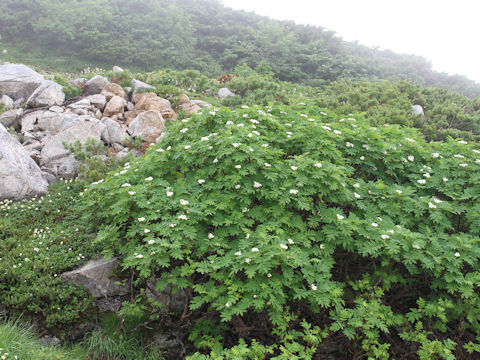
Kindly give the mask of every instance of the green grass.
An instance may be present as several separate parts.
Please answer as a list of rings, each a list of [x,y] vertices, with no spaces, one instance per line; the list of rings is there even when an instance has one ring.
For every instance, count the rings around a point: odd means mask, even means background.
[[[68,360],[84,360],[88,359],[87,353],[77,345],[71,348],[60,346],[43,346],[37,335],[30,328],[13,321],[5,321],[0,324],[0,358],[8,360],[13,359],[30,360],[55,360],[59,359]]]

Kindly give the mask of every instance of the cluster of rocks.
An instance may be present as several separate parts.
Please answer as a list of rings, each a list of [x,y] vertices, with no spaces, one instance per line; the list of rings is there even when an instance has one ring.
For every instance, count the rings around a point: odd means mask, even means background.
[[[138,156],[142,154],[125,146],[125,141],[130,137],[139,138],[148,144],[157,141],[165,128],[165,120],[174,120],[178,117],[169,100],[159,97],[155,92],[141,92],[155,89],[154,87],[138,80],[132,80],[132,88],[123,89],[119,84],[110,82],[107,78],[98,75],[88,80],[80,78],[71,82],[75,85],[81,85],[83,89],[83,96],[66,102],[62,86],[50,80],[45,80],[43,76],[23,65],[8,64],[0,66],[0,101],[8,110],[0,115],[0,199],[8,198],[17,200],[46,193],[49,185],[58,178],[72,178],[76,176],[79,164],[72,153],[63,144],[79,142],[84,145],[88,138],[101,142],[119,157],[123,157],[133,151]],[[180,107],[189,114],[195,113],[203,107],[212,105],[200,100],[191,100],[184,94],[180,100]],[[14,132],[9,133],[6,128],[10,128]]]

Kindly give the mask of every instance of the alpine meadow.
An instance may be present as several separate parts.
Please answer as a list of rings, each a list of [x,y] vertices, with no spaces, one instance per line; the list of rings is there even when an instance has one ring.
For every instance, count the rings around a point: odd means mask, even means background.
[[[480,352],[480,84],[466,78],[434,72],[430,63],[420,56],[402,55],[342,40],[332,31],[230,9],[217,0],[1,0],[0,9],[0,358],[8,360],[230,360],[411,359],[430,360],[478,359]]]

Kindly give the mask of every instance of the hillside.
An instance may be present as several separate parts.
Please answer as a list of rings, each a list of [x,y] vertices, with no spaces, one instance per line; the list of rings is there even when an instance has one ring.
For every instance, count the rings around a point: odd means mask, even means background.
[[[245,63],[252,68],[273,71],[279,79],[318,86],[342,79],[368,80],[395,79],[454,90],[470,97],[480,96],[480,85],[462,76],[450,76],[432,71],[431,64],[421,57],[396,54],[390,51],[381,51],[350,42],[345,42],[331,31],[318,27],[297,25],[292,22],[278,21],[253,14],[226,8],[218,0],[147,0],[128,1],[118,0],[90,0],[86,1],[68,0],[5,0],[0,3],[0,29],[3,45],[8,51],[2,60],[40,64],[53,70],[79,71],[88,66],[108,68],[118,65],[141,71],[152,71],[160,68],[187,69],[196,69],[212,77],[231,72],[240,64]]]

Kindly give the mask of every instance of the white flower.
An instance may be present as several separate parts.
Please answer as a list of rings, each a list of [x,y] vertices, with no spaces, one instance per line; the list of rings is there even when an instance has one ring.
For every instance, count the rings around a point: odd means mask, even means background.
[[[440,203],[443,201],[438,199],[439,198],[433,198],[433,201],[436,203]]]
[[[187,216],[182,214],[183,215],[179,215],[178,218],[178,219],[183,220],[187,220],[188,219]]]
[[[378,224],[376,222],[372,222],[374,223],[371,223],[371,226],[376,228],[377,226],[378,228]]]
[[[201,138],[201,141],[208,141],[209,140],[209,136],[205,136]]]
[[[414,156],[411,155],[407,157],[408,160],[412,162],[414,161]]]
[[[432,156],[434,158],[438,158],[440,156],[439,153],[433,153]]]
[[[338,130],[334,130],[333,132],[338,135],[342,134],[340,133],[342,132]]]
[[[198,182],[200,184],[204,184],[206,181],[203,179],[199,179]]]
[[[251,252],[259,252],[259,249],[255,247],[254,246],[251,250]]]
[[[383,234],[382,233],[381,238],[385,240],[390,238],[389,235]]]
[[[247,105],[242,105],[241,108],[244,109],[249,109],[249,106]]]
[[[464,158],[464,156],[459,154],[455,154],[454,157],[457,158]]]
[[[171,150],[171,146],[168,146],[166,150]]]
[[[268,278],[271,278],[272,276],[271,272],[270,274],[269,272],[267,275]]]
[[[242,144],[238,143],[232,143],[232,146],[236,148],[237,148]]]
[[[241,187],[241,185],[240,184],[236,184],[235,187],[235,189],[240,189]]]
[[[176,227],[176,224],[175,223],[171,223],[169,226],[172,228]]]
[[[229,308],[231,305],[228,301],[225,305],[225,307]]]
[[[311,287],[312,290],[315,291],[317,290],[317,286],[314,284],[312,284]]]
[[[35,247],[33,250],[36,252],[39,252],[39,249]]]
[[[398,188],[396,191],[398,194],[402,194],[403,193],[402,190],[398,190]]]
[[[425,173],[422,175],[426,178],[430,178],[431,175],[429,173]]]
[[[288,249],[288,246],[285,244],[280,244],[280,247],[283,249]]]
[[[321,250],[325,249],[325,245],[324,244],[320,244],[320,249],[323,249]]]
[[[331,130],[331,128],[327,126],[323,125],[322,128],[329,131]]]
[[[190,129],[186,128],[184,128],[180,130],[181,133],[185,133]]]
[[[449,180],[449,179],[444,177],[443,180],[443,182],[448,182]]]
[[[411,246],[415,249],[420,249],[420,246],[416,244],[414,244]]]
[[[218,158],[215,158],[213,161],[214,165],[216,163],[218,163]]]
[[[162,148],[160,148],[155,151],[162,153],[160,152],[164,152],[164,149]]]
[[[124,187],[129,187],[132,185],[128,183],[125,183],[120,186],[126,188]]]
[[[248,265],[251,261],[251,259],[250,258],[246,258],[245,261]]]
[[[226,125],[233,125],[233,122],[229,120],[229,121],[226,122]]]
[[[144,229],[144,233],[150,233],[150,230],[148,229]]]
[[[294,244],[294,240],[290,238],[288,240],[289,245],[290,244]]]
[[[246,234],[245,238],[248,239],[250,238],[251,234],[249,233],[247,234]]]
[[[142,254],[138,254],[137,253],[136,258],[140,259],[144,257]]]
[[[433,209],[437,207],[437,206],[429,202],[429,204],[428,204],[430,209]]]
[[[168,196],[166,197],[170,197],[174,195],[175,194],[171,191],[167,191],[166,195]]]
[[[213,239],[215,236],[211,233],[208,234],[208,239]]]
[[[356,188],[360,188],[360,184],[358,183],[356,183],[352,186]]]
[[[143,222],[147,219],[145,217],[141,217],[139,218],[138,219],[139,222]]]
[[[239,256],[243,255],[242,254],[242,252],[240,251],[238,251],[234,253],[234,255]]]
[[[420,184],[425,184],[426,182],[426,180],[424,179],[420,179],[416,181]]]
[[[242,167],[242,166],[238,164],[239,165],[235,165],[236,170],[237,169],[241,169]]]
[[[216,112],[212,111],[210,111],[209,114],[215,116],[216,114]]]
[[[237,123],[237,127],[244,127],[244,124],[243,123],[239,123],[238,125]]]
[[[258,121],[254,119],[250,119],[250,122],[254,124],[259,124],[259,121]]]
[[[243,114],[243,116],[242,114],[243,118],[247,118],[248,116],[248,114]]]
[[[155,243],[155,240],[152,239],[148,241],[148,245],[149,244],[151,245]]]
[[[349,142],[346,142],[346,146],[349,147],[353,148],[354,146],[355,145]]]
[[[362,156],[361,155],[360,160],[364,161],[366,159],[364,158],[366,157]]]
[[[186,145],[185,144],[184,149],[189,149],[192,147],[190,145]]]
[[[149,177],[145,178],[145,181],[149,182],[153,180],[153,177]]]
[[[461,253],[457,252],[453,255],[458,258],[459,256],[460,258],[460,254]]]
[[[471,151],[474,151],[472,152],[479,154],[480,152],[480,151],[475,149]]]
[[[189,201],[182,199],[180,199],[180,204],[183,205],[188,205],[189,203]]]
[[[411,142],[415,142],[415,140],[410,138],[406,138],[404,139]]]
[[[321,168],[322,166],[322,164],[320,163],[315,163],[314,166],[318,168]]]
[[[296,166],[291,166],[291,168],[294,172],[295,171],[299,168]]]
[[[338,220],[343,220],[344,218],[344,216],[339,214],[336,215]]]
[[[136,194],[136,192],[134,191],[129,191],[128,194],[132,196]]]
[[[258,188],[262,187],[262,184],[256,181],[254,181],[254,185],[253,183],[254,188]]]
[[[457,142],[460,144],[469,144],[465,141],[461,140]]]
[[[270,166],[271,168],[271,164],[268,163],[264,163],[264,166],[269,168]]]
[[[245,213],[249,211],[249,209],[247,208],[245,208],[241,210],[243,211],[241,212]]]
[[[461,164],[458,165],[462,167],[466,167],[469,165],[465,163],[461,163]]]
[[[295,189],[290,189],[290,194],[294,194],[294,195],[298,194],[299,190]]]
[[[261,147],[267,147],[270,145],[266,143],[261,145],[263,146]]]

